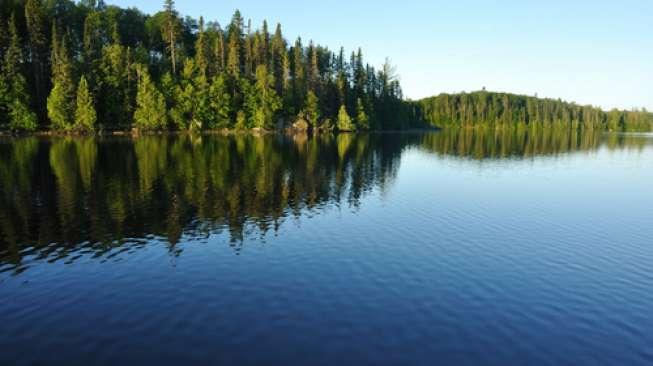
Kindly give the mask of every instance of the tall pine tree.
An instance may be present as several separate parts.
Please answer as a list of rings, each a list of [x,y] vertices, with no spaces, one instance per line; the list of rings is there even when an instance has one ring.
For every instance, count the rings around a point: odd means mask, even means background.
[[[93,99],[85,76],[82,76],[79,83],[77,90],[75,117],[75,129],[81,131],[94,131],[97,117]]]
[[[8,113],[9,129],[16,131],[21,130],[26,130],[30,131],[37,128],[37,118],[35,113],[31,110],[29,94],[27,90],[27,83],[22,71],[24,63],[24,56],[21,47],[21,41],[16,26],[15,15],[12,14],[9,23],[9,27],[10,41],[4,55],[4,60],[2,68],[3,80],[0,92],[6,95],[0,96],[0,100],[6,103],[4,108]]]
[[[134,113],[134,126],[139,129],[144,130],[151,130],[164,129],[167,124],[167,119],[165,98],[152,81],[147,68],[143,66],[137,67],[138,83],[136,101],[136,109]]]
[[[67,37],[65,36],[59,39],[56,25],[53,25],[53,32],[52,69],[52,81],[53,87],[47,101],[48,116],[51,122],[51,127],[56,130],[70,130],[73,126],[76,94],[75,93],[75,85],[73,84],[72,65],[72,59],[68,47]]]
[[[46,33],[46,19],[45,10],[40,0],[27,0],[25,7],[25,17],[29,38],[29,58],[31,62],[34,79],[34,100],[37,111],[41,120],[44,120],[47,114],[46,104],[47,92],[49,85],[49,80],[47,67],[48,63],[48,43]]]

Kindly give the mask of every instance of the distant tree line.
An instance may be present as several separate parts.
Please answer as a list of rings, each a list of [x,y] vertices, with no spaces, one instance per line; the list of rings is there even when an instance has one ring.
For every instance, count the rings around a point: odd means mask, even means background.
[[[391,65],[387,61],[379,71],[365,62],[360,48],[347,57],[343,48],[336,52],[299,38],[291,44],[284,38],[280,24],[271,32],[266,21],[257,30],[236,11],[228,25],[179,16],[172,0],[166,0],[162,11],[149,16],[134,8],[124,9],[106,4],[101,0],[3,0],[0,4],[0,129],[17,131],[43,129],[66,131],[122,130],[133,128],[144,130],[174,130],[238,128],[257,128],[270,129],[290,126],[342,130],[395,129],[410,128],[415,106],[404,102],[400,84]]]
[[[550,127],[556,126],[591,129],[606,129],[614,131],[649,131],[653,129],[653,114],[644,109],[627,111],[614,109],[608,112],[596,107],[565,102],[560,100],[540,98],[529,96],[492,92],[483,90],[469,93],[444,94],[424,99],[416,103],[420,111],[421,118],[435,127],[488,125],[495,126],[526,125]]]

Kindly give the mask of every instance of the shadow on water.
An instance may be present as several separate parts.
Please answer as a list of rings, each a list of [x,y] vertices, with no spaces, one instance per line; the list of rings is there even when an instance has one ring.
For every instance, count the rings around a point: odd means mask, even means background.
[[[407,148],[417,148],[428,153],[476,159],[520,158],[595,150],[604,145],[611,149],[642,149],[652,142],[649,135],[603,134],[597,131],[543,130],[445,130],[435,133],[266,136],[177,136],[42,138],[33,137],[0,141],[0,268],[20,272],[25,257],[51,261],[72,260],[79,251],[101,258],[118,248],[125,250],[145,245],[154,238],[165,241],[174,255],[181,253],[176,246],[183,238],[199,239],[225,232],[237,254],[245,237],[277,230],[287,218],[338,206],[357,207],[369,191],[388,189],[398,173],[402,152]]]

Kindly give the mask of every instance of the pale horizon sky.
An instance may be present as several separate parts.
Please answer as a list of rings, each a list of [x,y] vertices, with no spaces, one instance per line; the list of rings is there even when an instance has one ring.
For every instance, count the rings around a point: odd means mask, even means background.
[[[204,0],[176,0],[176,7],[181,14],[227,24],[236,8],[257,27],[267,18],[271,30],[280,21],[285,36],[290,42],[300,35],[304,41],[312,40],[333,50],[343,45],[348,53],[360,46],[368,62],[379,67],[387,56],[397,68],[406,98],[416,99],[445,92],[473,91],[483,89],[555,98],[599,106],[605,109],[643,107],[653,111],[653,0],[608,1],[604,0],[496,1],[470,0],[445,1],[407,0],[400,2],[388,0],[334,0],[311,3],[298,0],[226,0],[211,2]],[[138,8],[146,13],[154,13],[162,8],[163,0],[105,0],[109,4]]]

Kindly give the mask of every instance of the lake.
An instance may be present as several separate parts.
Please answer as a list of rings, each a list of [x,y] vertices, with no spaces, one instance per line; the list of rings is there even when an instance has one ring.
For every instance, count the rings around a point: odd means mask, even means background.
[[[69,365],[163,364],[376,365],[490,364],[495,365],[652,365],[653,357],[653,135],[547,130],[449,130],[425,133],[236,136],[188,135],[125,137],[32,137],[0,139],[0,365],[54,364]]]

